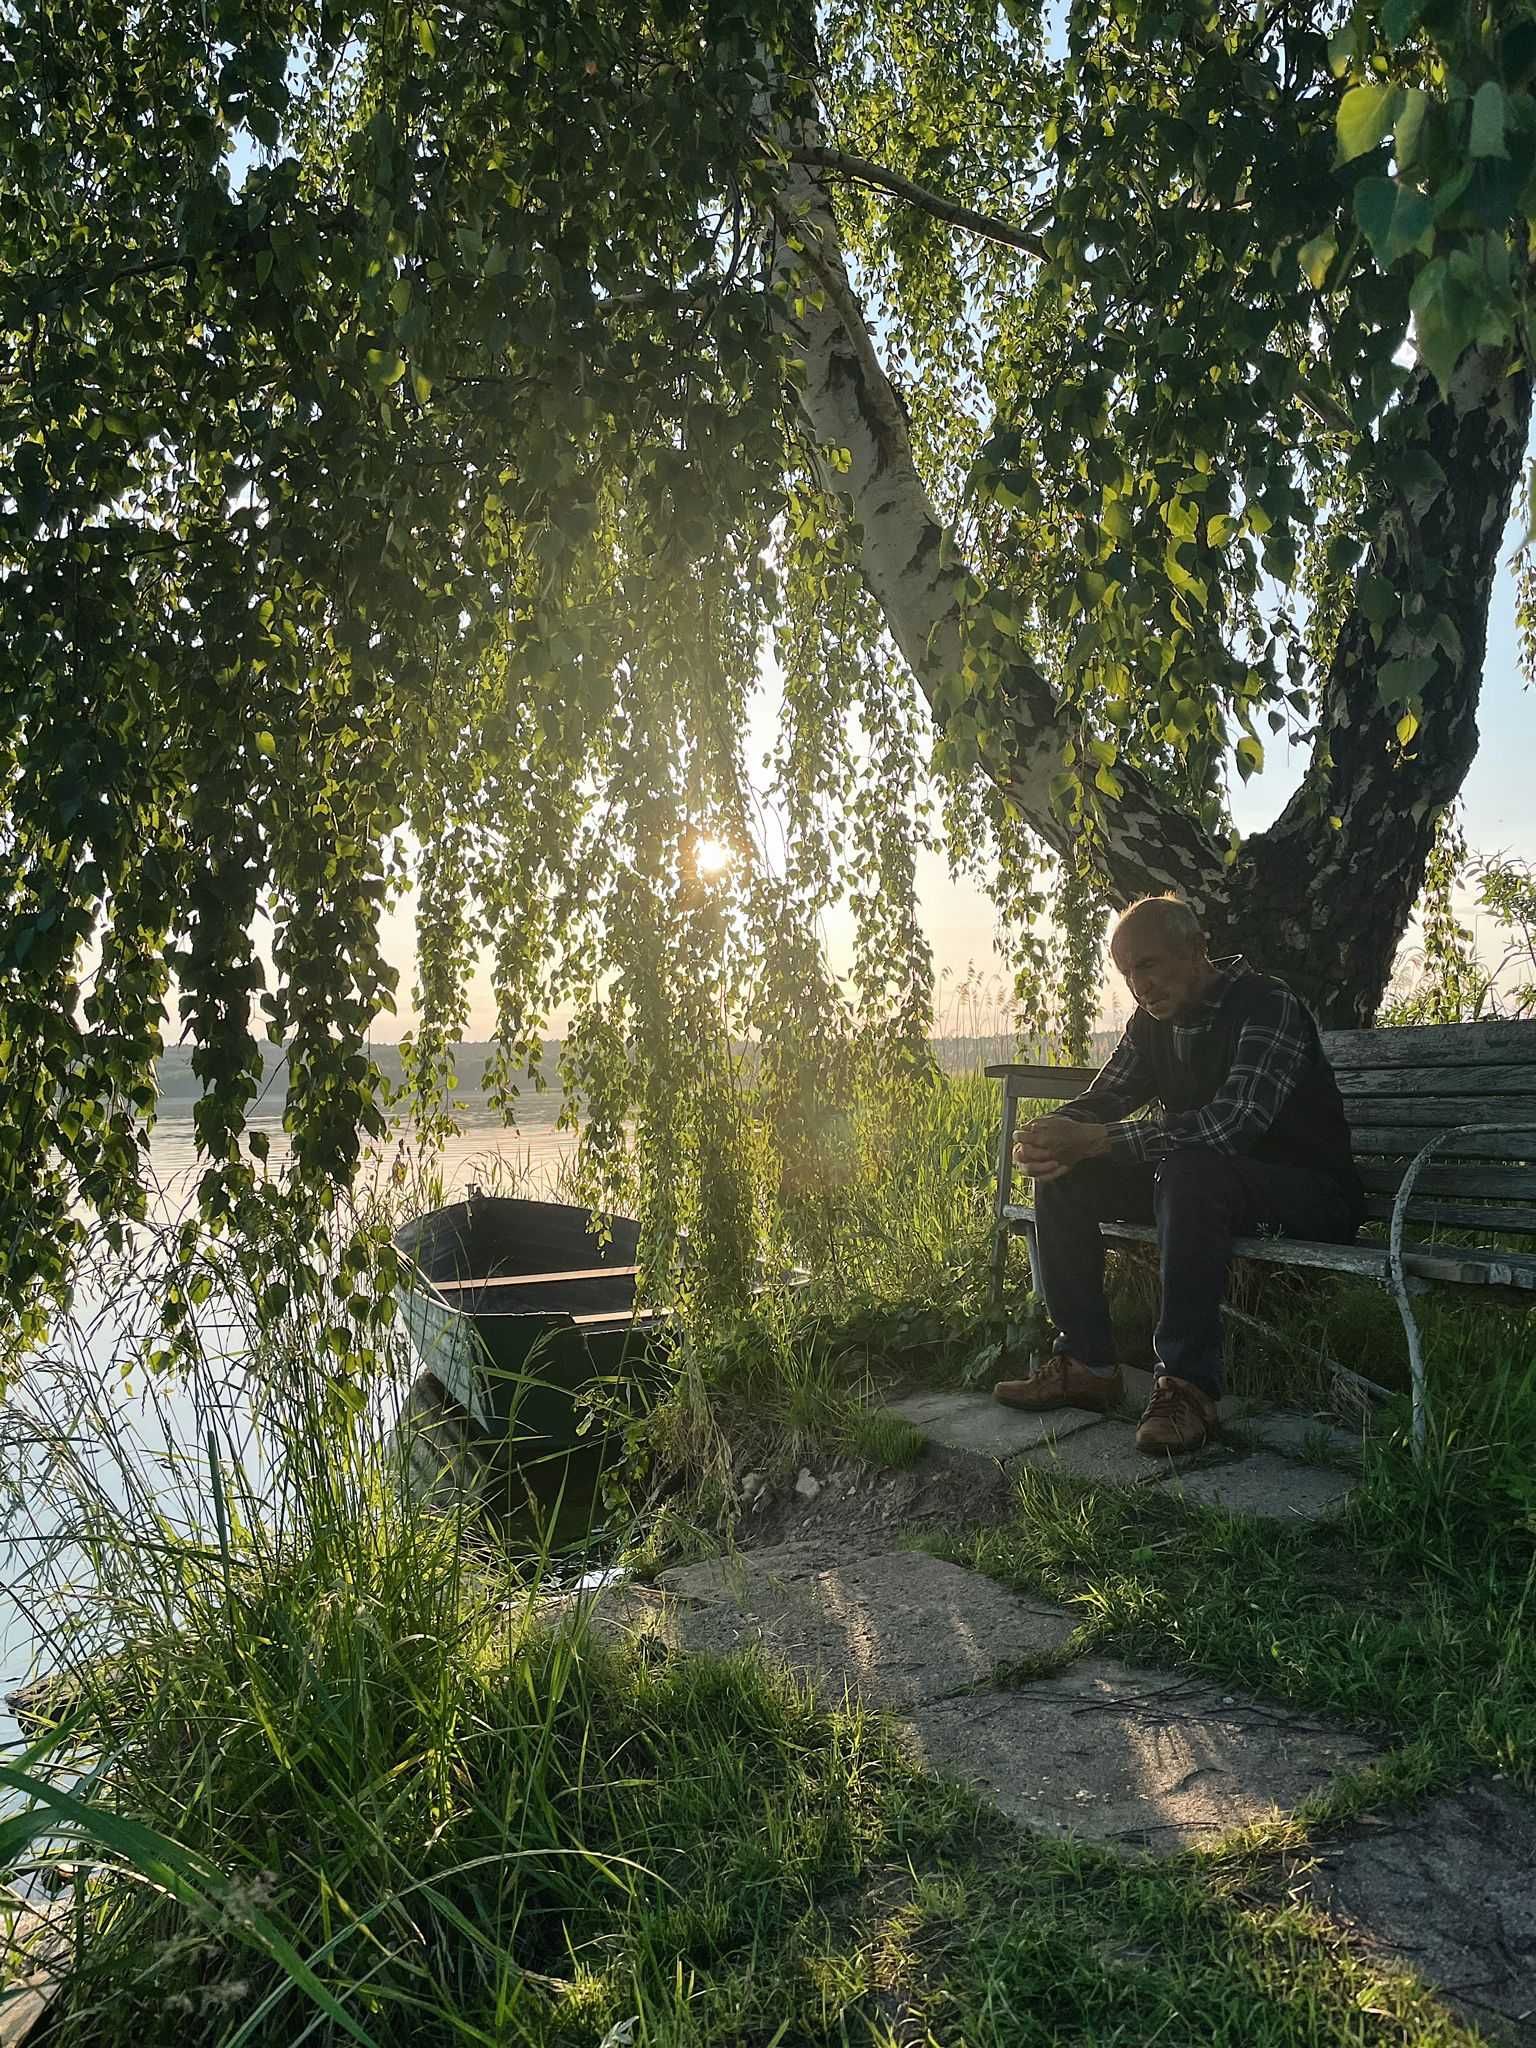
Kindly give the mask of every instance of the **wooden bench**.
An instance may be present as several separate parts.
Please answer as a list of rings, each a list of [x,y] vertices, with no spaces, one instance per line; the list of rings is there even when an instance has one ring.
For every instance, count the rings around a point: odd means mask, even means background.
[[[1496,1240],[1512,1234],[1536,1237],[1536,1021],[1324,1032],[1322,1042],[1337,1075],[1367,1196],[1367,1219],[1388,1225],[1387,1242],[1346,1246],[1273,1237],[1238,1239],[1236,1253],[1272,1263],[1342,1273],[1380,1282],[1392,1290],[1404,1323],[1412,1377],[1414,1441],[1422,1446],[1425,1430],[1424,1365],[1411,1296],[1433,1285],[1461,1286],[1536,1308],[1536,1253],[1502,1249]],[[992,1299],[1001,1302],[1009,1236],[1023,1233],[1035,1268],[1034,1208],[1013,1203],[1013,1145],[1019,1101],[1063,1102],[1086,1091],[1097,1070],[1064,1066],[993,1065],[985,1073],[1003,1084],[992,1261]],[[1111,1222],[1102,1227],[1108,1240],[1154,1242],[1152,1225]],[[1475,1247],[1427,1241],[1421,1233],[1439,1229],[1474,1235]]]

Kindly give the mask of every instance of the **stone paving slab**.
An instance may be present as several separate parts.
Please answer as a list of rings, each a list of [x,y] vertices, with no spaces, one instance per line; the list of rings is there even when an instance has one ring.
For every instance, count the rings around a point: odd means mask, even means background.
[[[1363,1441],[1361,1433],[1340,1428],[1317,1417],[1275,1410],[1251,1410],[1234,1418],[1234,1426],[1244,1439],[1290,1459],[1307,1461],[1321,1456],[1357,1464],[1361,1461]]]
[[[1536,2042],[1536,1810],[1499,1781],[1483,1777],[1412,1812],[1367,1818],[1340,1841],[1330,1842],[1291,1863],[1287,1888],[1343,1925],[1358,1942],[1432,1983],[1459,2013],[1500,2040]]]
[[[864,1558],[818,1573],[793,1578],[761,1565],[758,1553],[739,1556],[711,1583],[697,1566],[662,1576],[674,1594],[683,1579],[693,1594],[677,1601],[666,1628],[679,1647],[722,1654],[751,1645],[759,1646],[798,1673],[840,1695],[845,1686],[870,1703],[899,1708],[939,1699],[989,1680],[1000,1666],[1033,1664],[1060,1651],[1075,1627],[1074,1616],[1048,1602],[1023,1599],[977,1573],[922,1553],[901,1551]]]
[[[1122,1366],[1122,1378],[1125,1389],[1124,1409],[1126,1413],[1139,1417],[1151,1395],[1154,1375],[1148,1368]]]
[[[891,1404],[891,1410],[912,1423],[933,1441],[958,1450],[990,1456],[1006,1461],[1019,1453],[1097,1425],[1101,1418],[1084,1410],[1066,1409],[1032,1414],[1003,1405],[980,1393],[936,1390],[906,1397]]]
[[[1111,1418],[1086,1431],[1070,1435],[1063,1441],[1041,1445],[1010,1460],[1009,1471],[1028,1469],[1061,1472],[1078,1479],[1107,1484],[1145,1486],[1162,1483],[1176,1467],[1169,1457],[1154,1458],[1137,1450],[1134,1425]]]
[[[740,1601],[748,1591],[776,1583],[800,1580],[850,1563],[858,1554],[837,1541],[811,1539],[794,1539],[744,1552],[725,1554],[690,1565],[670,1568],[657,1575],[657,1584],[667,1592],[686,1599],[709,1602]]]
[[[1302,1465],[1267,1451],[1248,1457],[1179,1472],[1168,1480],[1168,1490],[1184,1501],[1223,1509],[1229,1512],[1279,1521],[1317,1522],[1339,1512],[1353,1489],[1353,1478],[1334,1469]]]
[[[1102,1659],[1084,1658],[1054,1677],[1038,1679],[1015,1689],[917,1705],[905,1718],[921,1763],[971,1784],[1011,1818],[1044,1832],[1079,1835],[1121,1850],[1163,1854],[1206,1843],[1314,1794],[1340,1771],[1369,1760],[1374,1752],[1365,1740],[1195,1680],[1184,1680]]]

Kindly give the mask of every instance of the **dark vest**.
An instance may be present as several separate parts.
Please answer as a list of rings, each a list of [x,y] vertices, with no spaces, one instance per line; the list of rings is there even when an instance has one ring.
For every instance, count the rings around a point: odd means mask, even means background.
[[[1203,1018],[1204,1028],[1196,1040],[1186,1041],[1187,1055],[1178,1057],[1172,1026],[1138,1010],[1139,1050],[1147,1061],[1164,1114],[1174,1115],[1206,1106],[1218,1092],[1233,1065],[1239,1034],[1267,992],[1279,985],[1273,978],[1250,970],[1240,972],[1219,998],[1216,1014]],[[1271,1125],[1252,1145],[1248,1156],[1276,1163],[1326,1172],[1343,1186],[1358,1210],[1363,1210],[1364,1193],[1352,1157],[1350,1134],[1340,1092],[1311,1014],[1302,1006],[1303,1027],[1310,1041],[1310,1057]]]

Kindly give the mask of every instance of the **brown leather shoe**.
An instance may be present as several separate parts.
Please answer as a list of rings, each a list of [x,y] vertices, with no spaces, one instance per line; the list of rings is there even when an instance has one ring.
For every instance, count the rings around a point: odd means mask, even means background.
[[[1028,1411],[1044,1411],[1069,1406],[1103,1413],[1116,1408],[1124,1398],[1123,1378],[1117,1365],[1112,1375],[1095,1374],[1077,1360],[1062,1352],[1043,1360],[1025,1379],[1000,1381],[993,1386],[993,1398],[1002,1404]]]
[[[1216,1430],[1218,1422],[1216,1403],[1201,1388],[1171,1374],[1161,1373],[1154,1378],[1152,1392],[1136,1432],[1137,1449],[1148,1454],[1186,1453],[1199,1449]]]

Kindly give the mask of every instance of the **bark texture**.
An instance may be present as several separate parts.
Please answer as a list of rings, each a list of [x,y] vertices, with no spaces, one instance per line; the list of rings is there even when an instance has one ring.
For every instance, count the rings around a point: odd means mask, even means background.
[[[1485,352],[1466,357],[1445,400],[1425,373],[1406,405],[1409,444],[1432,455],[1444,481],[1398,489],[1383,518],[1365,566],[1420,602],[1418,616],[1389,626],[1378,645],[1362,612],[1353,611],[1339,636],[1322,709],[1322,735],[1302,787],[1270,830],[1247,841],[1233,874],[1227,916],[1232,939],[1307,995],[1325,1026],[1368,1026],[1388,981],[1396,949],[1422,886],[1437,815],[1459,790],[1478,748],[1477,714],[1486,648],[1487,617],[1499,551],[1528,439],[1531,404],[1530,376]],[[1423,720],[1405,753],[1396,741],[1401,705],[1383,705],[1378,686],[1384,664],[1419,657],[1433,660],[1433,672],[1422,686]],[[1449,647],[1435,632],[1438,619],[1450,621]]]
[[[1530,420],[1530,379],[1484,353],[1465,360],[1448,399],[1424,375],[1405,406],[1403,445],[1431,453],[1442,480],[1395,489],[1364,567],[1420,601],[1377,642],[1358,609],[1341,632],[1322,707],[1318,746],[1302,788],[1271,829],[1249,840],[1232,866],[1199,823],[1117,762],[1126,794],[1108,809],[1105,859],[1111,898],[1122,905],[1143,894],[1177,889],[1203,914],[1215,951],[1238,951],[1288,981],[1330,1027],[1370,1023],[1423,879],[1438,811],[1455,796],[1473,757],[1489,595]],[[823,469],[823,485],[848,498],[861,528],[864,577],[918,683],[941,719],[965,696],[965,568],[937,516],[916,466],[901,404],[883,369],[847,274],[829,196],[814,162],[819,135],[809,127],[783,176],[775,302],[805,361],[799,401],[813,446],[848,450],[847,470]],[[982,764],[1047,844],[1062,853],[1069,835],[1050,805],[1049,785],[1060,766],[1059,706],[1047,677],[1023,658],[1004,675],[999,706],[983,707]],[[1405,753],[1395,737],[1401,705],[1383,706],[1377,685],[1384,664],[1431,658],[1420,729]]]

